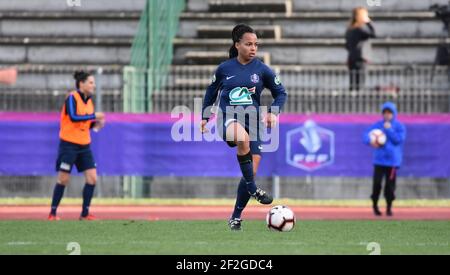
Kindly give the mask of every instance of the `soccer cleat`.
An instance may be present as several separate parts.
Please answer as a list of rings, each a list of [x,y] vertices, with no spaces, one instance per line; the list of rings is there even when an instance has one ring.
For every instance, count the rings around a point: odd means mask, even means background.
[[[373,211],[375,216],[382,216],[382,212],[380,211],[378,207],[373,207]]]
[[[234,231],[239,231],[241,230],[241,226],[242,220],[238,218],[233,218],[229,220],[228,224],[231,230]]]
[[[98,219],[94,216],[89,214],[89,215],[85,217],[81,216],[80,216],[79,220],[82,221],[97,221]]]
[[[58,216],[51,214],[49,214],[48,219],[48,221],[60,221],[60,218]]]
[[[392,209],[391,208],[387,208],[387,210],[386,215],[390,217],[394,216],[393,215]]]
[[[267,205],[271,204],[273,201],[273,197],[263,190],[259,188],[257,188],[256,193],[252,195],[256,200],[262,204]]]

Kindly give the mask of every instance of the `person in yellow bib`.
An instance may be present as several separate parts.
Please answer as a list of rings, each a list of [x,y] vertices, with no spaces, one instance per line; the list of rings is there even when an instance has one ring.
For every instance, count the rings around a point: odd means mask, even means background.
[[[77,71],[74,75],[77,90],[70,92],[66,99],[61,111],[60,134],[60,141],[56,166],[58,177],[57,183],[54,188],[50,214],[47,220],[54,221],[61,219],[57,215],[57,209],[64,194],[65,187],[69,184],[70,178],[70,174],[74,165],[77,167],[78,172],[84,173],[86,183],[83,189],[83,202],[80,220],[95,220],[96,218],[88,212],[94,192],[97,179],[97,175],[96,164],[90,146],[91,141],[90,130],[95,129],[99,130],[105,126],[105,114],[98,112],[96,113],[92,99],[95,89],[95,77],[88,73],[83,71]]]

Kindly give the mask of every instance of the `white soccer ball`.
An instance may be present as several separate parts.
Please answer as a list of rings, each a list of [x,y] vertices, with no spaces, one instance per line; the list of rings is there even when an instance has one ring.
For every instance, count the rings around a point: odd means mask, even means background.
[[[276,206],[271,209],[267,215],[266,219],[267,225],[270,230],[282,232],[287,232],[291,231],[294,227],[296,222],[295,214],[294,213],[291,209],[286,206]]]
[[[381,146],[385,145],[387,140],[387,138],[383,131],[379,129],[374,129],[369,133],[370,141],[371,144],[375,144]]]

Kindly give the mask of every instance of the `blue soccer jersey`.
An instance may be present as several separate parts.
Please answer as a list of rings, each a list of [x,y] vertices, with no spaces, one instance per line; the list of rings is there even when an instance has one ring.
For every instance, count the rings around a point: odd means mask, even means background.
[[[266,65],[263,62],[256,58],[248,64],[244,65],[238,62],[237,57],[220,64],[216,71],[211,84],[207,89],[203,104],[203,119],[209,119],[211,112],[205,110],[214,104],[219,95],[219,101],[218,105],[225,114],[228,106],[243,106],[241,107],[253,106],[259,110],[261,94],[265,88],[269,89],[274,99],[272,107],[278,107],[268,109],[277,115],[284,105],[287,97],[287,93],[278,76]]]

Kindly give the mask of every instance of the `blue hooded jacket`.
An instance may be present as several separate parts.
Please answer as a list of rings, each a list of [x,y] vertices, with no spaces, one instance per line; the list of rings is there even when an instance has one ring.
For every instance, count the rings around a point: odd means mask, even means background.
[[[388,102],[382,105],[382,112],[385,110],[390,110],[393,114],[393,119],[391,122],[391,128],[385,130],[384,125],[385,121],[383,120],[380,121],[371,126],[365,133],[363,139],[365,144],[370,145],[370,139],[369,134],[372,130],[376,129],[380,129],[386,134],[387,140],[385,145],[375,149],[374,156],[374,165],[384,166],[391,167],[395,167],[399,168],[401,166],[403,157],[403,148],[406,137],[406,129],[404,125],[397,120],[397,110],[395,104],[391,102]]]

